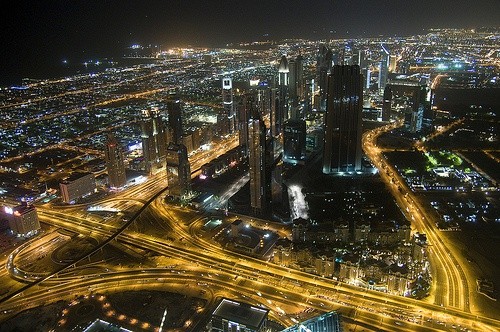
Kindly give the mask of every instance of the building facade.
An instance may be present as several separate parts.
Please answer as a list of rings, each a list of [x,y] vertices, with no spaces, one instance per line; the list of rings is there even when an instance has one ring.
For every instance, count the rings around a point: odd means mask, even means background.
[[[248,141],[249,163],[250,187],[250,201],[253,212],[260,215],[267,208],[266,187],[266,128],[264,122],[256,108],[252,107],[250,117],[248,123]]]
[[[304,161],[306,154],[306,125],[305,121],[301,120],[295,120],[291,119],[286,121],[284,125],[283,136],[283,161],[289,163],[296,164]]]
[[[77,200],[81,198],[89,195],[97,191],[95,177],[93,173],[76,173],[60,182],[60,189],[61,195],[63,202],[70,204],[74,204]]]
[[[8,222],[10,228],[14,235],[22,237],[29,237],[37,234],[40,229],[40,225],[36,208],[32,205],[23,202],[22,204],[15,207],[4,207],[2,215]]]
[[[143,110],[141,114],[141,120],[140,124],[141,128],[141,134],[143,153],[145,164],[145,171],[151,174],[155,174],[164,168],[165,160],[165,156],[167,143],[166,138],[167,136],[164,124],[162,119],[160,110],[157,108],[153,108],[149,110]]]
[[[325,132],[323,152],[323,173],[327,174],[343,172],[351,172],[360,170],[361,166],[362,150],[361,145],[362,123],[361,117],[363,100],[363,91],[362,87],[363,79],[358,65],[337,65],[332,68],[332,73],[328,78],[328,90],[327,111],[325,123]]]
[[[113,134],[109,132],[107,139],[105,150],[105,157],[108,175],[108,183],[111,188],[119,188],[125,185],[127,180],[126,177],[124,161],[123,152],[122,148]]]
[[[182,144],[178,144],[170,143],[167,149],[166,158],[166,163],[167,179],[169,190],[169,195],[180,198],[190,194],[191,190],[191,174],[187,151],[186,147]]]

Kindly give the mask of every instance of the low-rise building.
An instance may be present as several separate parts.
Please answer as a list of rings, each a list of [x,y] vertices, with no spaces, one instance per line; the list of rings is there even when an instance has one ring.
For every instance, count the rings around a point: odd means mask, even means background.
[[[8,221],[9,227],[13,233],[17,236],[24,237],[29,237],[35,235],[40,229],[40,225],[36,208],[32,205],[23,202],[22,204],[14,207],[4,207],[2,212],[2,216]]]
[[[97,191],[95,177],[93,173],[76,173],[60,182],[60,187],[61,195],[63,202],[70,204],[74,204],[77,200],[81,198],[89,195]]]

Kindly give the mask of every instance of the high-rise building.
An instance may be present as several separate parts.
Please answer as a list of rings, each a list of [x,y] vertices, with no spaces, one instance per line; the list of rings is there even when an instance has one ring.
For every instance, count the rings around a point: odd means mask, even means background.
[[[255,307],[248,304],[223,298],[214,311],[210,321],[207,326],[208,331],[219,332],[234,332],[238,331],[243,332],[262,332],[267,330],[267,321],[269,310],[258,307]]]
[[[155,174],[164,167],[167,141],[166,140],[167,136],[159,108],[152,108],[151,110],[142,110],[141,123],[141,134],[143,153],[146,165],[145,167],[146,173]]]
[[[166,152],[166,160],[167,182],[169,190],[169,195],[179,198],[185,197],[187,195],[191,192],[191,174],[187,151],[186,147],[182,144],[169,143]]]
[[[299,100],[303,99],[305,94],[305,86],[303,70],[304,63],[303,65],[304,60],[303,56],[300,54],[296,57],[295,62],[296,63],[295,70],[296,74],[295,87],[297,96]]]
[[[366,57],[366,51],[364,50],[359,50],[358,52],[357,63],[362,71],[364,69],[367,67],[368,63]]]
[[[289,102],[289,69],[288,60],[284,54],[281,58],[278,70],[278,105],[276,111],[276,116],[275,120],[276,128],[278,135],[282,130],[283,122],[288,118]]]
[[[249,140],[248,144],[249,158],[250,191],[251,209],[257,214],[263,213],[267,207],[266,176],[266,130],[265,125],[258,111],[255,107],[252,107],[250,111],[250,117],[248,123],[248,132]]]
[[[362,155],[361,144],[362,122],[361,118],[363,99],[363,91],[362,87],[363,81],[359,66],[337,65],[333,67],[331,75],[328,78],[328,91],[327,112],[326,116],[323,158],[323,173],[327,174],[331,173],[356,171],[361,169],[361,159]]]
[[[421,130],[424,116],[425,109],[426,87],[424,86],[417,86],[412,89],[411,105],[405,112],[404,125],[406,130],[412,133],[415,133]]]
[[[319,88],[319,105],[320,111],[326,111],[327,88],[328,80],[328,75],[332,67],[333,55],[332,51],[326,45],[321,45],[319,49],[317,60],[317,80]]]
[[[291,58],[288,62],[289,72],[289,101],[292,107],[296,106],[298,102],[297,88],[297,70],[298,64],[297,64],[295,59]]]
[[[391,86],[387,85],[384,90],[383,98],[382,111],[382,121],[389,121],[390,119],[392,104],[392,91]]]
[[[168,123],[168,127],[171,132],[172,143],[180,143],[183,135],[182,114],[182,103],[180,99],[173,92],[170,97],[172,99],[167,102]]]
[[[9,224],[9,227],[15,236],[29,237],[36,234],[40,229],[40,225],[36,209],[33,205],[24,202],[18,206],[12,207],[4,207],[3,211],[0,211],[0,216],[5,217]]]
[[[283,144],[283,161],[289,163],[295,164],[300,162],[305,159],[306,146],[306,123],[302,120],[297,120],[291,119],[286,121],[284,125]]]
[[[388,76],[390,57],[390,53],[388,49],[383,44],[382,46],[381,59],[379,65],[379,79],[378,86],[379,90],[381,90],[385,89],[386,84]]]
[[[183,144],[169,143],[166,153],[166,161],[167,183],[169,190],[169,195],[176,197],[183,197],[191,192],[191,177],[190,164],[188,158],[187,149]]]
[[[238,115],[239,137],[239,145],[248,147],[248,120],[252,106],[254,103],[254,95],[247,93],[243,97],[239,106],[238,110]]]
[[[391,72],[391,73],[396,71],[397,69],[397,56],[395,55],[390,55],[389,60],[389,62],[388,71]]]
[[[299,101],[304,98],[304,89],[303,66],[303,58],[300,54],[294,59],[289,60],[289,105],[289,110],[288,115],[285,115],[285,119],[300,119],[300,114]]]
[[[236,129],[236,120],[234,110],[233,100],[232,79],[229,77],[224,77],[222,80],[222,90],[223,108],[219,114],[217,119],[220,130],[220,135],[224,135],[233,133]]]
[[[369,67],[367,67],[366,70],[362,71],[364,72],[365,80],[365,89],[370,89],[371,85],[371,71]]]
[[[122,148],[113,134],[109,132],[107,139],[105,150],[105,157],[107,169],[108,177],[108,183],[111,188],[118,188],[123,187],[126,183],[126,177],[124,161],[123,152]]]

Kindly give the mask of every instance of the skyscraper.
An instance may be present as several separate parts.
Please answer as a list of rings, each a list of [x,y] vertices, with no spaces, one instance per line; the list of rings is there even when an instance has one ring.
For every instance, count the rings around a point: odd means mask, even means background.
[[[305,159],[306,143],[306,123],[302,120],[297,120],[291,119],[286,121],[284,125],[283,144],[283,161],[289,163],[295,164]]]
[[[326,116],[323,158],[323,173],[349,172],[361,169],[361,158],[362,154],[361,145],[361,137],[362,123],[361,118],[363,98],[362,88],[363,80],[359,66],[355,65],[349,66],[345,65],[343,66],[337,65],[333,67],[332,72],[328,78],[328,89],[327,112]]]
[[[382,111],[382,121],[389,121],[390,119],[391,110],[392,104],[392,91],[391,86],[387,85],[384,90],[383,98]]]
[[[289,99],[290,107],[288,116],[284,117],[287,119],[299,119],[299,101],[304,98],[304,92],[303,69],[303,58],[300,54],[294,59],[289,60]]]
[[[411,104],[409,108],[407,108],[405,112],[404,125],[407,130],[412,133],[416,133],[422,129],[422,126],[425,108],[426,88],[425,86],[417,86],[412,88]]]
[[[327,91],[328,75],[332,67],[333,55],[332,51],[326,45],[321,45],[319,49],[317,60],[317,78],[319,89],[319,98],[320,96],[319,105],[320,111],[326,111],[326,103]]]
[[[251,93],[246,93],[243,97],[238,109],[239,141],[239,145],[248,147],[248,120],[252,106],[254,102],[254,97]]]
[[[249,155],[250,194],[251,207],[255,214],[262,214],[267,207],[266,178],[266,166],[265,162],[266,158],[266,130],[264,122],[256,108],[252,107],[248,124],[248,131],[249,141],[248,145]]]
[[[183,134],[182,117],[182,105],[181,100],[174,94],[170,95],[171,100],[167,102],[168,124],[169,130],[171,131],[172,141],[175,143],[181,143],[181,139]]]
[[[220,121],[221,134],[223,135],[233,133],[236,129],[236,120],[234,112],[233,100],[232,79],[229,77],[224,77],[222,80],[222,90],[223,108],[222,112],[218,115],[218,125]]]
[[[187,151],[186,147],[182,144],[170,143],[166,151],[166,159],[167,181],[169,189],[169,195],[180,198],[188,195],[191,191],[191,174]]]
[[[381,90],[385,89],[386,84],[388,75],[390,58],[390,53],[388,49],[383,45],[381,45],[382,51],[381,59],[379,65],[379,79],[378,86],[379,90]]]
[[[305,91],[305,86],[303,70],[303,58],[301,54],[300,54],[296,57],[295,61],[296,65],[295,71],[296,73],[295,88],[297,92],[297,96],[299,100],[303,99],[304,97]]]
[[[141,133],[143,152],[146,165],[145,169],[147,173],[154,174],[163,168],[166,151],[166,134],[164,125],[158,108],[152,108],[151,110],[142,110],[141,123]]]
[[[281,58],[278,70],[278,106],[276,110],[276,116],[275,121],[277,133],[278,135],[282,130],[283,122],[288,118],[289,102],[289,69],[288,60],[284,54]]]
[[[123,187],[126,183],[126,178],[124,161],[122,148],[119,144],[115,137],[112,133],[108,133],[107,141],[105,148],[105,157],[108,175],[108,183],[111,188],[116,188]]]

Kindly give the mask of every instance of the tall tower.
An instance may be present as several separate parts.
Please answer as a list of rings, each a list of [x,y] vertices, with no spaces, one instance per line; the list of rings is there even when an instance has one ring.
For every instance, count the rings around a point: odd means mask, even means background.
[[[105,148],[105,158],[107,167],[108,177],[108,182],[110,187],[115,188],[123,187],[126,183],[126,178],[124,162],[123,153],[122,147],[119,144],[115,137],[112,133],[108,133],[107,141]]]
[[[426,90],[425,86],[417,86],[412,89],[412,93],[411,104],[409,108],[405,112],[404,125],[407,130],[412,133],[416,133],[422,129],[423,118],[424,114],[425,106]]]
[[[390,120],[391,109],[392,105],[392,90],[390,86],[386,85],[383,96],[382,113],[382,121],[386,121],[386,122]]]
[[[320,45],[319,52],[317,60],[317,77],[319,89],[319,95],[320,99],[319,101],[320,111],[326,111],[327,86],[328,79],[328,75],[332,67],[333,55],[332,51],[326,45]]]
[[[362,154],[361,145],[362,121],[361,118],[363,99],[362,87],[363,81],[359,66],[355,65],[349,66],[345,65],[343,66],[337,65],[332,68],[332,73],[328,78],[328,95],[323,157],[323,173],[327,174],[331,173],[356,171],[361,169],[361,158]]]
[[[305,121],[301,120],[290,119],[284,123],[283,146],[283,161],[292,164],[296,164],[304,160],[306,155],[306,125]]]
[[[152,174],[157,173],[164,165],[166,150],[166,135],[164,126],[159,109],[157,107],[150,110],[143,110],[141,118],[141,134],[143,153],[146,164],[146,171]]]
[[[295,88],[297,92],[297,96],[299,100],[304,99],[305,89],[305,85],[303,73],[303,59],[302,55],[299,54],[295,60],[296,66],[296,77]]]
[[[173,93],[169,98],[173,98],[167,102],[168,122],[168,126],[171,132],[172,136],[172,141],[175,143],[180,143],[182,138],[183,133],[182,120],[182,107],[180,99]]]
[[[221,127],[225,128],[225,129],[223,134],[232,133],[236,130],[236,122],[234,111],[233,100],[232,79],[229,77],[224,77],[222,80],[222,89],[223,109],[223,113],[220,119],[225,124]]]
[[[381,90],[385,89],[386,84],[388,76],[390,57],[390,53],[388,49],[383,45],[381,46],[382,50],[381,54],[382,52],[381,60],[379,64],[379,79],[378,86],[379,90]]]
[[[266,176],[266,166],[265,162],[266,158],[266,130],[264,122],[256,108],[252,106],[248,123],[248,129],[249,141],[248,145],[249,151],[249,164],[250,186],[250,200],[252,209],[255,214],[261,214],[267,209]]]
[[[186,147],[182,144],[169,143],[166,153],[166,162],[167,178],[169,190],[169,195],[176,197],[182,197],[188,195],[191,191],[191,177],[190,164],[188,158]]]
[[[284,54],[281,58],[278,71],[278,104],[276,116],[276,123],[277,133],[279,134],[282,130],[283,123],[288,116],[289,90],[289,73],[290,73],[288,61]]]
[[[303,57],[300,55],[293,59],[289,60],[289,95],[290,105],[292,109],[289,112],[288,116],[284,117],[287,119],[298,119],[298,108],[299,100],[304,98],[303,70]]]

